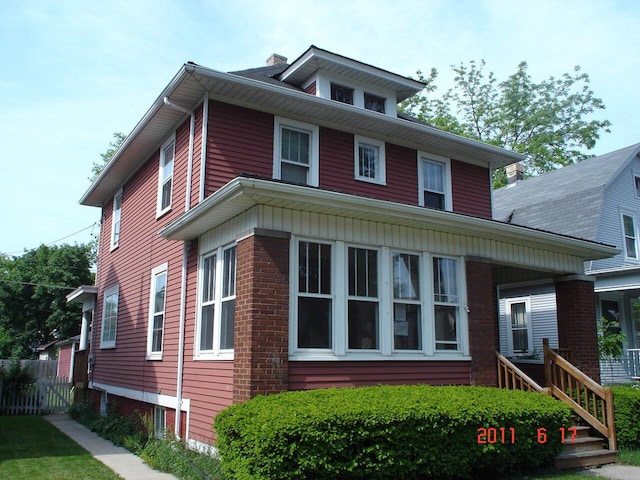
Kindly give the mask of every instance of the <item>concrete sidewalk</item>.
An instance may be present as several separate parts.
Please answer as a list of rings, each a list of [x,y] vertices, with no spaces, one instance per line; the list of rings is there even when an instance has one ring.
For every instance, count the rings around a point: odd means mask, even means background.
[[[93,456],[126,480],[178,480],[175,476],[157,471],[147,465],[138,457],[122,447],[117,447],[112,443],[100,437],[65,414],[51,414],[43,417],[48,421],[93,455]]]
[[[640,467],[613,464],[611,465],[606,465],[602,467],[578,472],[585,477],[589,477],[613,480],[640,480]]]

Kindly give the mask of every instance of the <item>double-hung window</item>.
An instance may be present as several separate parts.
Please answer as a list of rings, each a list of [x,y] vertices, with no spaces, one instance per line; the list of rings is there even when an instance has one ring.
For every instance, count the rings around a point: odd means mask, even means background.
[[[111,241],[111,250],[115,249],[118,245],[120,236],[121,216],[122,207],[123,191],[121,187],[116,193],[114,197],[113,204],[112,220]]]
[[[627,259],[636,260],[638,259],[638,251],[637,230],[634,215],[624,212],[621,214],[623,231],[625,256]]]
[[[379,349],[379,299],[378,276],[378,251],[371,249],[348,247],[348,349],[358,349],[375,350]]]
[[[157,211],[158,217],[171,209],[174,165],[175,147],[175,134],[163,144],[160,151],[159,172],[158,200]]]
[[[167,263],[157,267],[152,270],[150,295],[149,318],[148,344],[147,349],[147,359],[161,359],[163,350],[163,338],[165,323],[166,293],[167,291]]]
[[[393,314],[394,350],[422,350],[422,331],[420,285],[420,256],[406,253],[393,252],[392,256],[393,292]]]
[[[116,344],[117,316],[118,312],[119,286],[117,285],[105,290],[104,294],[100,348],[114,348]]]
[[[300,241],[298,245],[297,296],[297,347],[303,349],[311,348],[322,349],[331,349],[333,345],[332,312],[333,305],[332,284],[332,246],[328,244],[305,241]]]
[[[200,287],[200,309],[197,342],[198,347],[196,356],[203,359],[224,354],[232,354],[234,346],[234,332],[236,285],[236,259],[237,251],[236,246],[232,245],[218,249],[213,252],[203,256],[201,260]]]
[[[291,120],[276,117],[275,122],[274,155],[274,178],[303,185],[318,186],[318,144],[319,130],[317,126]]]
[[[386,184],[385,147],[385,142],[363,137],[355,136],[354,139],[355,179],[368,182],[382,184]]]
[[[452,210],[451,189],[451,176],[450,159],[429,154],[418,153],[418,162],[419,206],[421,206],[448,211]]]
[[[458,262],[456,258],[434,257],[432,262],[433,276],[434,300],[435,350],[458,350],[460,346],[460,331],[459,326],[460,304],[460,298],[458,290]]]
[[[507,318],[507,322],[510,333],[510,349],[512,354],[517,355],[523,355],[533,353],[533,342],[531,328],[531,309],[529,297],[521,297],[519,298],[510,298],[505,300],[505,306]]]

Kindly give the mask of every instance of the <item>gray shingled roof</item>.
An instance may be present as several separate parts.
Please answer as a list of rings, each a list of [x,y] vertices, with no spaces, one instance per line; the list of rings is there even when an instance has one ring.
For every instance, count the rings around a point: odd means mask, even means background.
[[[590,240],[597,241],[599,218],[605,188],[625,165],[634,157],[640,147],[640,143],[604,155],[588,159],[573,165],[522,181],[513,186],[500,188],[493,192],[493,219]]]

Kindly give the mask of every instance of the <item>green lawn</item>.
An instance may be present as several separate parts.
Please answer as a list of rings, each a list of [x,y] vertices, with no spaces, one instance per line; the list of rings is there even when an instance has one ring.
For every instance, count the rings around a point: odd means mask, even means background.
[[[37,416],[0,416],[0,479],[31,480],[37,479],[58,480],[78,479],[93,480],[109,480],[121,478],[103,464],[92,457],[90,453],[85,450],[41,417]]]

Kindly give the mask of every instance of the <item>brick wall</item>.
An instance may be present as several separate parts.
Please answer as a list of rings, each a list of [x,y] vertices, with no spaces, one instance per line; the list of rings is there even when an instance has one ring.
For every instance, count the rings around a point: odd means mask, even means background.
[[[237,403],[245,401],[259,394],[277,393],[288,390],[288,338],[289,282],[289,235],[281,232],[257,232],[237,243],[237,272],[234,357],[233,402]]]
[[[469,333],[470,353],[472,358],[471,369],[471,385],[497,386],[497,362],[495,353],[498,347],[497,313],[495,292],[492,279],[492,268],[490,264],[479,261],[466,260],[467,301],[469,308],[468,318],[469,322]]]
[[[559,348],[570,348],[573,353],[573,361],[574,365],[594,380],[600,382],[596,319],[596,303],[593,282],[579,277],[570,277],[565,279],[559,279],[555,281],[559,344]]]

